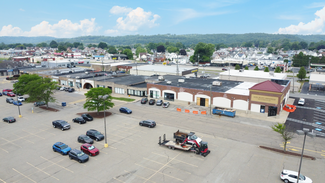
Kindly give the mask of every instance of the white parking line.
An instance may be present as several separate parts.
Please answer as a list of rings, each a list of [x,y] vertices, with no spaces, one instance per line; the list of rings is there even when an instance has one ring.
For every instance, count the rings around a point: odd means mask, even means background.
[[[41,169],[40,169],[37,167],[33,165],[28,162],[26,162],[26,163],[35,168],[39,171],[40,171],[53,178],[57,180],[59,180],[59,179],[46,172]]]
[[[10,141],[6,139],[2,138],[4,140],[8,142],[4,144],[1,144],[1,146],[7,144],[8,143],[12,144],[21,148],[21,146],[17,145],[11,141]]]
[[[58,163],[55,163],[41,156],[40,155],[41,158],[47,161],[60,167],[72,173],[75,173],[73,171],[62,166],[57,164]]]
[[[12,169],[18,173],[31,181],[35,183],[37,183],[37,182],[27,176],[23,174],[17,170],[13,168]]]
[[[28,133],[39,138],[44,139],[46,138],[44,138],[39,136],[34,134],[34,133],[29,132],[25,130],[23,130],[23,131]]]
[[[195,167],[199,167],[196,165],[194,165],[180,160],[176,159],[174,160],[188,165]],[[169,158],[168,156],[159,154],[154,152],[151,153],[164,157]]]
[[[0,179],[0,181],[3,181],[1,182],[6,183],[4,180]]]
[[[164,165],[164,163],[162,163],[146,158],[142,157],[144,158],[142,159],[145,159],[149,161],[153,162],[157,164]],[[190,174],[192,173],[179,169],[169,165],[165,165],[168,167],[182,171],[183,171],[188,174]]]

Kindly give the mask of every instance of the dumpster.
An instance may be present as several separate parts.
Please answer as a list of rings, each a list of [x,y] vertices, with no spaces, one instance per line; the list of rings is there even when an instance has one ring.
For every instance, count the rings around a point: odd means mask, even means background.
[[[231,117],[235,117],[236,111],[231,109],[221,108],[218,107],[214,108],[212,112],[214,113],[212,114],[219,115],[223,115]]]
[[[66,106],[66,102],[62,102],[62,106]]]

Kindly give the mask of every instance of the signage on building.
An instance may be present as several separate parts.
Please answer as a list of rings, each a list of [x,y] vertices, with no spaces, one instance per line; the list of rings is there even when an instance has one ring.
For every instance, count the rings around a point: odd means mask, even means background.
[[[199,71],[196,69],[191,71],[192,73],[197,72]]]
[[[76,80],[76,82],[80,82],[80,80]]]
[[[259,102],[263,103],[276,104],[277,106],[278,102],[278,97],[268,96],[260,95],[252,94],[251,97],[251,101],[254,102]]]

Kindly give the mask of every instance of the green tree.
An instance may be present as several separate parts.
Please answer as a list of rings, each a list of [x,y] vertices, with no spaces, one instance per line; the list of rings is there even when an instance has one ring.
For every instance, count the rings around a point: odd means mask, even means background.
[[[288,131],[288,130],[284,124],[278,123],[272,126],[272,130],[280,134],[284,141],[284,149],[282,150],[286,151],[287,142],[293,138],[294,137],[294,133]]]
[[[169,46],[167,49],[169,53],[174,53],[179,52],[179,49],[178,48],[173,46]]]
[[[21,50],[26,48],[26,46],[22,44],[19,45],[18,46],[17,44],[16,49],[21,49]]]
[[[27,85],[32,81],[37,80],[43,78],[36,74],[27,75],[29,74],[24,74],[22,75],[18,78],[18,82],[14,84],[13,83],[14,90],[13,88],[14,93],[19,93],[23,95],[25,94],[29,94],[26,92],[28,92],[26,88]]]
[[[247,67],[246,65],[245,70],[249,70],[248,65]]]
[[[308,43],[304,41],[301,41],[299,44],[299,46],[303,49],[309,48],[308,47]]]
[[[288,59],[284,59],[284,62],[287,63],[288,63]]]
[[[98,115],[100,110],[101,111],[112,108],[114,105],[114,103],[112,103],[112,99],[111,94],[112,93],[111,89],[107,88],[100,87],[96,88],[91,88],[86,94],[85,92],[86,100],[86,101],[83,107],[89,111],[97,111],[97,113]],[[104,107],[105,105],[105,109]],[[108,97],[105,97],[106,96]]]
[[[180,42],[178,42],[177,41],[176,46],[178,49],[182,49],[186,47]]]
[[[276,67],[275,71],[273,72],[277,73],[281,73],[282,72],[280,67]]]
[[[136,51],[136,55],[139,56],[139,53],[146,53],[146,50],[143,48],[139,46],[140,47],[137,47]]]
[[[134,48],[138,48],[139,47],[143,48],[142,44],[138,43],[134,45]]]
[[[254,69],[255,71],[259,71],[259,69],[257,65]]]
[[[301,80],[305,78],[306,78],[306,71],[304,67],[301,67],[297,75],[297,77]]]
[[[114,47],[116,46],[109,46],[108,49],[108,53],[112,54],[116,54],[117,52],[116,48]]]
[[[235,67],[235,70],[239,70],[240,68],[241,67],[237,64]]]
[[[269,72],[269,68],[267,67],[265,67],[264,72]]]
[[[98,48],[106,49],[108,46],[106,43],[102,42],[101,42],[98,44]],[[114,48],[115,48],[115,47],[114,46]]]
[[[40,43],[39,43],[35,46],[38,47],[48,47],[48,44],[44,42]]]
[[[74,42],[73,45],[74,48],[78,48],[80,44],[79,42]]]
[[[129,49],[125,49],[123,52],[123,54],[127,55],[127,56],[129,60],[133,60],[133,54],[131,50]]]
[[[208,44],[200,42],[195,46],[195,50],[194,55],[190,57],[190,61],[193,63],[197,62],[199,63],[201,61],[205,62],[209,62],[211,61],[211,57],[213,53],[215,50],[215,45],[211,44]]]
[[[62,52],[60,51],[66,51],[67,49],[65,46],[61,45],[58,46],[58,51]]]
[[[58,47],[58,43],[55,41],[53,40],[51,41],[49,46],[52,48],[57,48]]]
[[[273,53],[274,49],[272,47],[268,47],[267,49],[267,53]]]

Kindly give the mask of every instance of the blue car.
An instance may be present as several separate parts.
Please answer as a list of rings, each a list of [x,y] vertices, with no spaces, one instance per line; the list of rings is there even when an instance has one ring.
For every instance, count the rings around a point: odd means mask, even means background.
[[[122,113],[124,113],[131,114],[132,112],[133,111],[125,107],[122,107],[118,110]]]
[[[63,155],[67,155],[71,150],[71,148],[67,145],[61,142],[56,142],[53,146],[53,150],[54,152],[58,152],[62,154]]]
[[[23,104],[21,102],[17,101],[13,101],[13,104],[16,105],[21,106]]]

